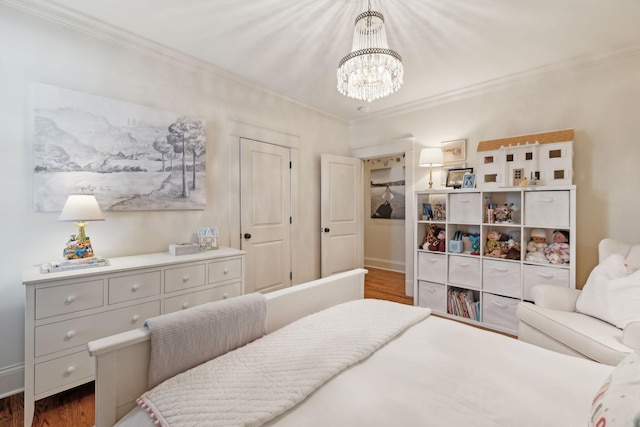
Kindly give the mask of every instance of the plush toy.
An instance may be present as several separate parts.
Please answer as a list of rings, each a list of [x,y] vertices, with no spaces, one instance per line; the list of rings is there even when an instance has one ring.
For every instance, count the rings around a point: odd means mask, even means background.
[[[434,234],[435,234],[437,240],[429,244],[428,247],[429,250],[434,251],[445,252],[445,246],[446,234],[445,229],[439,228],[438,228]]]
[[[507,241],[509,240],[507,236],[500,233],[496,231],[490,231],[487,235],[487,240],[484,251],[485,256],[500,258],[504,258],[506,255],[509,249]]]
[[[548,262],[545,251],[548,246],[546,242],[546,232],[541,229],[533,229],[530,234],[531,240],[527,244],[527,253],[524,260],[528,261],[540,263],[546,263]]]
[[[471,244],[471,255],[480,255],[480,236],[478,235],[469,235],[468,237]]]
[[[570,260],[569,232],[564,230],[554,230],[552,237],[552,243],[547,246],[544,251],[548,262],[554,264],[568,264]]]

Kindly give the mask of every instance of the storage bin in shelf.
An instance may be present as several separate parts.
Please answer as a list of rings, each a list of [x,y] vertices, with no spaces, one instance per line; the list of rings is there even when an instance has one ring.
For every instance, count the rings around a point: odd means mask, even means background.
[[[480,301],[479,292],[469,289],[450,287],[447,290],[447,313],[456,316],[476,321],[480,321]]]
[[[520,298],[521,292],[520,284],[521,272],[521,266],[520,262],[506,262],[503,260],[484,258],[482,268],[482,284],[483,290],[499,294],[516,298]]]
[[[418,283],[419,290],[418,295],[418,305],[422,307],[430,307],[434,313],[446,313],[447,298],[446,295],[446,285],[432,282],[419,280]]]
[[[523,269],[523,299],[525,300],[532,301],[531,292],[532,287],[539,284],[552,285],[562,287],[570,287],[570,269],[568,265],[564,266],[540,265],[530,264],[524,263],[522,267]]]
[[[476,257],[455,255],[450,255],[448,268],[449,274],[448,279],[448,283],[479,289],[481,285],[481,281],[482,277],[481,272],[480,258]]]
[[[445,284],[447,276],[447,264],[446,255],[441,253],[424,251],[420,251],[418,254],[418,280],[422,280]]]
[[[481,222],[481,196],[479,192],[463,192],[459,193],[454,193],[450,194],[449,222],[453,223],[468,224],[477,224]]]
[[[525,200],[524,207],[524,224],[528,226],[568,227],[570,226],[570,192],[565,190],[560,190],[556,191],[535,191],[525,192],[524,196]]]
[[[517,335],[518,325],[518,320],[516,316],[516,309],[520,299],[511,298],[487,293],[483,293],[482,310],[482,319],[483,323]]]

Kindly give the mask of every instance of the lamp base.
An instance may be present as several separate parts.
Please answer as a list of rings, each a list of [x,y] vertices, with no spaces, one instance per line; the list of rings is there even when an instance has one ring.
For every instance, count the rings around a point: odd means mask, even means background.
[[[90,241],[88,237],[81,239],[75,235],[71,235],[70,239],[63,250],[63,257],[68,260],[74,259],[89,258],[94,256],[93,248]]]

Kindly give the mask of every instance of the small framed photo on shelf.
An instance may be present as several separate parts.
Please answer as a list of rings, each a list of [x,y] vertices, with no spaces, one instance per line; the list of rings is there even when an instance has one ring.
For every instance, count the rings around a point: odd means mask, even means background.
[[[468,188],[472,189],[475,188],[476,174],[472,173],[466,173],[463,175],[462,188],[463,188],[469,189]]]
[[[465,174],[473,174],[473,168],[458,168],[456,169],[449,169],[447,172],[446,187],[453,187],[454,189],[461,188],[463,183],[463,178]],[[474,181],[475,184],[475,178]]]

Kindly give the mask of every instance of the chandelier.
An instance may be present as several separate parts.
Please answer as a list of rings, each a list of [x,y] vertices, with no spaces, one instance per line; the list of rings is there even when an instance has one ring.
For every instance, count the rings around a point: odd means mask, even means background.
[[[383,15],[379,12],[371,10],[371,0],[368,4],[368,10],[357,16],[351,53],[346,56],[340,61],[337,72],[337,87],[339,92],[348,97],[370,102],[376,99],[384,97],[398,90],[403,83],[403,68],[400,55],[388,47]]]

